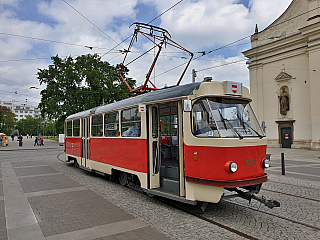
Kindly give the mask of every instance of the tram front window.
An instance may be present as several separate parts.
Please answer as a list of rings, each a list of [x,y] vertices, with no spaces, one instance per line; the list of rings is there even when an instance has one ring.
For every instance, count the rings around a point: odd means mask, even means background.
[[[217,98],[211,97],[213,98],[204,98],[197,101],[193,104],[192,111],[192,131],[194,135],[198,137],[215,138],[239,138],[241,139],[245,137],[258,137],[262,138],[264,135],[251,107],[248,101],[239,99]]]

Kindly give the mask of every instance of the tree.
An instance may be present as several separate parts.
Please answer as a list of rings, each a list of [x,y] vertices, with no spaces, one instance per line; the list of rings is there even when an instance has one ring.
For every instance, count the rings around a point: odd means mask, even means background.
[[[41,101],[39,105],[43,118],[45,115],[50,119],[57,119],[56,124],[57,132],[63,132],[63,126],[62,124],[67,116],[75,113],[99,106],[105,103],[111,103],[126,98],[130,97],[129,90],[122,80],[118,73],[121,65],[111,66],[108,62],[104,61],[96,54],[93,55],[89,54],[80,56],[74,59],[70,56],[62,60],[58,55],[52,58],[53,64],[49,65],[48,69],[38,69],[37,77],[39,80],[40,84],[46,84],[46,89],[41,91]],[[126,77],[127,81],[132,88],[136,82],[133,79]],[[126,67],[121,74],[127,76],[129,71]]]
[[[37,135],[42,132],[43,128],[41,124],[43,121],[43,119],[42,118],[38,118],[36,119],[29,115],[24,119],[19,120],[16,125],[16,127],[19,131],[19,133],[24,135],[28,134]]]
[[[9,135],[10,135],[12,131],[14,128],[16,122],[15,115],[10,109],[4,106],[0,106],[0,132],[3,132]]]

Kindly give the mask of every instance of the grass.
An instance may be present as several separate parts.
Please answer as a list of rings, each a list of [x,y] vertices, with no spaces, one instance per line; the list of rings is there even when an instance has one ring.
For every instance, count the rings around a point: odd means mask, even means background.
[[[46,139],[58,141],[59,139],[59,137],[57,136],[44,136],[44,139]]]

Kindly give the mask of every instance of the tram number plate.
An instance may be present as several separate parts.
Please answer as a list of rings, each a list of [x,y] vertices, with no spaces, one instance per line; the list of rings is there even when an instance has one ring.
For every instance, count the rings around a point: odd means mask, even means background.
[[[245,165],[248,166],[255,165],[256,163],[256,159],[248,159],[246,160],[245,161]]]

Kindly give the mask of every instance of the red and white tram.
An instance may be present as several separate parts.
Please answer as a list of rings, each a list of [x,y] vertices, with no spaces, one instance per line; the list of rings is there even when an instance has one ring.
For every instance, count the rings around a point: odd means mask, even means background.
[[[223,189],[235,191],[237,195],[250,199],[255,198],[270,207],[278,206],[279,202],[266,200],[253,195],[259,192],[262,184],[268,180],[264,169],[270,165],[266,157],[267,141],[250,104],[249,90],[240,83],[225,81],[227,82],[209,82],[195,83],[158,90],[75,114],[68,117],[65,123],[65,142],[66,162],[74,161],[77,166],[90,171],[111,175],[112,179],[117,178],[122,185],[132,184],[139,185],[148,195],[157,195],[192,204],[199,202],[218,203],[223,196]]]

